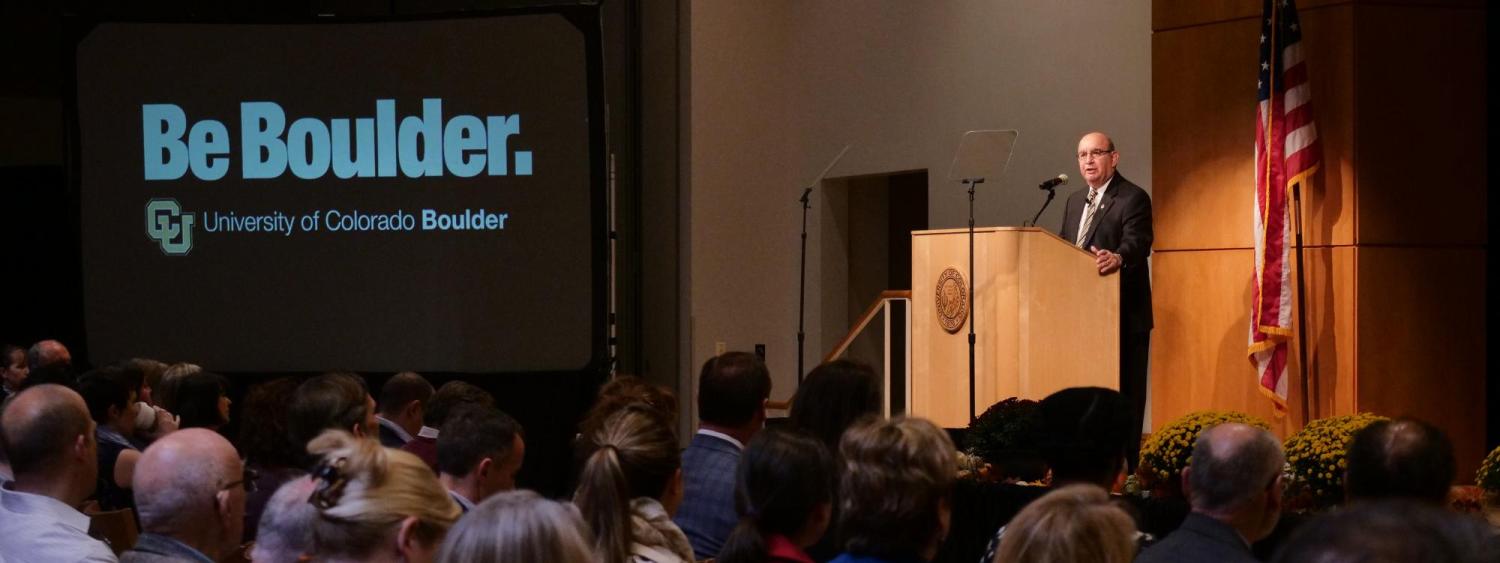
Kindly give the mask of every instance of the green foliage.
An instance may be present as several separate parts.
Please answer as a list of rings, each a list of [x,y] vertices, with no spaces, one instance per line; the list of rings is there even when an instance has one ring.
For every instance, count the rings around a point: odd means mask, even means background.
[[[1040,416],[1039,405],[1036,401],[1019,399],[1013,397],[994,404],[971,423],[964,437],[966,451],[994,465],[999,465],[1006,461],[1003,457],[1018,450],[1034,451],[1038,447],[1040,427]]]

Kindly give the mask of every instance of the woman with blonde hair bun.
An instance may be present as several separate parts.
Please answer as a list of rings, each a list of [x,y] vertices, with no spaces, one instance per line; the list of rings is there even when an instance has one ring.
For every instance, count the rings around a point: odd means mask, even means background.
[[[449,533],[437,555],[438,563],[461,563],[499,561],[566,563],[593,563],[596,559],[590,546],[591,537],[576,508],[571,505],[545,499],[533,491],[517,490],[494,495],[469,512]]]
[[[1090,484],[1075,484],[1056,489],[1026,506],[1003,530],[994,563],[1061,563],[1065,562],[1130,563],[1136,555],[1136,529],[1132,520],[1121,508],[1111,503],[1109,495],[1102,487]]]
[[[608,416],[600,427],[581,437],[579,444],[583,466],[574,500],[594,534],[596,552],[603,563],[647,562],[656,563],[694,562],[692,548],[683,532],[670,519],[682,498],[681,454],[675,433],[654,407],[632,403]]]
[[[357,438],[343,430],[327,430],[308,443],[308,451],[321,459],[311,477],[316,483],[308,501],[318,510],[311,524],[313,541],[312,560],[322,562],[431,562],[448,529],[459,518],[461,511],[439,483],[428,466],[413,454],[383,447],[375,440]]]

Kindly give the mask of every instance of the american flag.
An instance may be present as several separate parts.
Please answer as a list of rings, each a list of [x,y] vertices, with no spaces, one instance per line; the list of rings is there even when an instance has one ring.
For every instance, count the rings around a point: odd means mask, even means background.
[[[1301,42],[1302,31],[1293,0],[1264,0],[1260,47],[1255,150],[1256,162],[1254,228],[1256,260],[1250,332],[1249,356],[1257,371],[1258,385],[1277,405],[1278,410],[1284,409],[1287,396],[1288,339],[1293,335],[1290,248],[1292,244],[1290,219],[1291,185],[1300,183],[1304,188],[1321,161],[1321,152],[1312,112],[1310,85]]]

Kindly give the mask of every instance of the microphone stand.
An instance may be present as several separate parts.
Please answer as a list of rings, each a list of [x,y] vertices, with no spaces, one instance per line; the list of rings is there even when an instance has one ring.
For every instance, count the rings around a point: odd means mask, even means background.
[[[1050,204],[1050,203],[1055,197],[1055,186],[1051,187],[1045,188],[1048,195],[1046,200],[1043,205],[1030,222],[1030,226],[1036,226],[1036,222],[1038,221],[1040,216]]]
[[[810,195],[813,188],[809,186],[805,188],[800,200],[802,208],[801,253],[799,276],[799,317],[797,337],[797,380],[800,385],[804,377],[804,368],[805,312],[805,283],[807,228],[807,219],[810,206]]]
[[[963,179],[968,188],[969,204],[968,232],[969,246],[969,261],[968,306],[969,310],[968,321],[969,331],[968,335],[969,399],[969,411],[971,424],[976,419],[975,406],[976,363],[975,358],[976,339],[974,326],[977,310],[974,300],[974,287],[978,279],[974,269],[974,229],[975,225],[974,212],[975,185],[985,182],[983,178]]]

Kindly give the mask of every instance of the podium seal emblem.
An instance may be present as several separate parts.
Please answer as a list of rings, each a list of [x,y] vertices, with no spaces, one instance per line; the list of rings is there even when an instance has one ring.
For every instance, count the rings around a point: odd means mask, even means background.
[[[936,309],[940,324],[948,333],[956,333],[964,324],[969,313],[968,292],[963,277],[957,269],[949,267],[943,271],[936,284]]]

